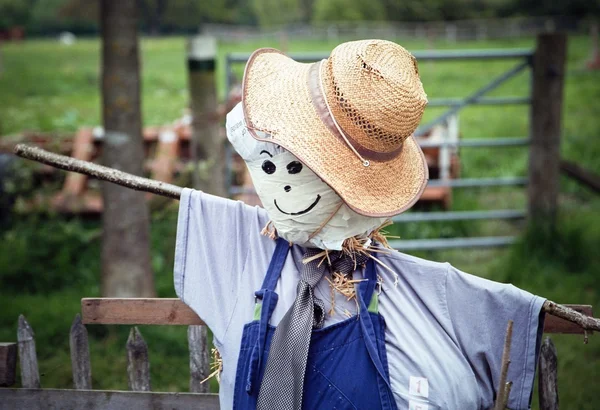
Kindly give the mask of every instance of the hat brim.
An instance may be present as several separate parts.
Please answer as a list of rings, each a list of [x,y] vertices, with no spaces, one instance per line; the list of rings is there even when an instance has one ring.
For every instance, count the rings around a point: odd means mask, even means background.
[[[252,136],[258,140],[275,143],[290,151],[332,188],[352,210],[362,215],[374,217],[389,217],[407,210],[418,200],[426,186],[428,178],[428,168],[422,150],[411,135],[404,142],[400,154],[391,160],[383,161],[371,160],[369,166],[365,167],[348,145],[332,134],[320,118],[312,102],[308,81],[308,73],[312,64],[299,63],[275,49],[259,49],[252,54],[246,66],[243,80],[242,103],[246,124]],[[254,131],[261,131],[269,134],[270,138],[262,138]]]

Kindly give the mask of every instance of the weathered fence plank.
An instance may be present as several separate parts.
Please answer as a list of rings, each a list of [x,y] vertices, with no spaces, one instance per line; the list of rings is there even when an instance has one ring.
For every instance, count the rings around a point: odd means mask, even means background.
[[[137,327],[131,329],[126,345],[128,366],[127,367],[129,386],[130,390],[135,391],[151,391],[150,376],[150,367],[148,355],[148,347]]]
[[[20,315],[18,322],[18,332],[17,330],[18,347],[20,362],[22,387],[26,388],[40,388],[41,386],[37,358],[34,333],[31,327],[23,315]]]
[[[83,324],[122,324],[141,325],[145,324],[152,325],[203,325],[204,323],[191,309],[177,298],[84,298],[81,302]]]
[[[17,343],[0,343],[0,387],[7,387],[11,386],[15,383],[16,377]]]
[[[150,325],[204,325],[203,321],[187,305],[177,298],[140,298],[136,299],[126,298],[83,298],[82,303],[82,309],[83,323],[88,324]],[[557,333],[584,334],[583,330],[579,325],[549,314],[545,318],[544,333]],[[589,317],[593,314],[591,305],[563,305]]]
[[[533,59],[532,92],[530,131],[531,141],[529,157],[528,178],[528,214],[530,219],[546,224],[554,222],[557,210],[559,186],[560,143],[563,91],[567,42],[566,33],[552,33],[538,35],[536,51]]]
[[[12,389],[0,389],[0,410],[26,409],[31,410],[77,410],[81,409],[92,410],[122,410],[155,409],[202,410],[219,410],[218,394],[169,393],[135,392],[91,390],[28,389]]]
[[[189,386],[190,392],[197,393],[208,393],[210,388],[210,384],[208,381],[201,383],[209,376],[210,368],[207,335],[207,326],[202,326],[192,325],[188,327],[188,341],[190,357],[190,379]]]
[[[74,388],[81,390],[92,390],[91,367],[88,340],[88,334],[86,329],[81,320],[81,316],[77,314],[72,324],[70,332],[70,350],[73,378]]]
[[[538,387],[540,410],[558,410],[559,408],[558,386],[557,371],[557,352],[551,339],[547,337],[542,344],[540,352],[539,365],[539,378]]]

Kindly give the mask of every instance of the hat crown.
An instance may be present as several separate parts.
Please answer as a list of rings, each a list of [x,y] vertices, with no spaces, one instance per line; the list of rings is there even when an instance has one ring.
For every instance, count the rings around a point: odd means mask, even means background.
[[[406,49],[392,42],[381,40],[366,40],[343,43],[333,50],[324,68],[325,91],[334,117],[345,133],[364,148],[382,153],[389,153],[398,150],[406,138],[413,134],[420,121],[427,103],[427,97],[419,77],[416,60]]]

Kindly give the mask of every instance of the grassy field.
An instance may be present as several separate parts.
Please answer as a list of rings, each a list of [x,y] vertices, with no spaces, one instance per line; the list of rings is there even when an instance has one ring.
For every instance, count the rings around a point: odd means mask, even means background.
[[[68,333],[71,321],[78,311],[80,297],[99,295],[99,222],[94,220],[64,219],[49,214],[15,218],[10,227],[0,233],[0,294],[3,302],[0,314],[0,341],[15,340],[17,316],[24,313],[36,332],[43,387],[67,387],[71,385]],[[528,231],[517,245],[507,249],[430,252],[419,254],[429,259],[446,260],[465,271],[496,280],[511,282],[520,287],[563,303],[590,303],[600,308],[600,200],[589,191],[564,178],[561,182],[560,221],[554,232]],[[81,126],[100,124],[99,67],[100,43],[93,38],[66,48],[50,40],[1,45],[3,71],[0,75],[0,136],[27,130],[71,132]],[[591,72],[584,69],[590,46],[588,39],[582,37],[569,40],[561,155],[600,174],[600,111],[596,102],[600,96],[600,72]],[[145,125],[169,123],[181,115],[187,104],[185,43],[182,38],[142,39],[143,117]],[[586,347],[578,336],[553,336],[559,352],[561,407],[568,409],[596,409],[600,404],[592,382],[600,377],[600,339],[594,335]],[[157,391],[187,391],[187,351],[184,327],[142,327],[141,331],[149,344],[153,387]],[[429,98],[466,96],[498,74],[510,68],[516,61],[421,63],[419,69]],[[126,389],[125,327],[89,326],[94,388]],[[521,137],[528,135],[528,106],[479,107],[466,108],[459,116],[462,138]],[[473,177],[526,175],[527,151],[524,147],[493,150],[477,148],[461,150],[462,176]],[[176,212],[174,208],[152,215],[152,259],[159,297],[174,297],[172,274]],[[398,225],[393,231],[404,239],[413,238],[512,234],[523,230],[522,224],[492,221],[473,223],[439,223]],[[455,190],[453,205],[454,210],[517,208],[525,206],[523,189],[496,188],[482,190]],[[398,41],[410,50],[453,48],[529,48],[534,46],[534,39],[509,41],[475,42],[453,44]],[[526,96],[528,88],[528,73],[523,73],[494,92],[493,96]],[[220,62],[228,52],[249,52],[261,46],[280,47],[276,42],[220,43]],[[336,44],[323,42],[290,42],[288,51],[328,51]],[[221,96],[225,77],[221,63],[218,69]],[[433,118],[441,109],[428,108],[425,119]],[[235,68],[235,74],[241,75],[242,66]]]

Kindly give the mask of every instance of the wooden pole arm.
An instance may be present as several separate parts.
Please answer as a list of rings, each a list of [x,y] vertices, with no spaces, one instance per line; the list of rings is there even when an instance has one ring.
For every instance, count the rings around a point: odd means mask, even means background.
[[[14,149],[14,153],[18,156],[69,171],[77,172],[136,190],[148,192],[172,198],[179,199],[182,191],[181,187],[137,176],[97,164],[49,152],[37,147],[24,144],[17,144]],[[585,330],[593,330],[600,331],[600,319],[584,315],[568,307],[547,300],[542,307],[544,311],[578,325]]]
[[[585,315],[575,310],[546,299],[542,307],[543,311],[549,314],[563,319],[576,324],[586,331],[600,331],[600,319],[590,316]]]
[[[97,164],[46,151],[38,147],[32,146],[25,144],[17,144],[14,149],[14,153],[18,156],[52,166],[61,169],[81,173],[95,178],[113,183],[129,188],[140,191],[148,192],[170,198],[179,199],[182,191],[182,187],[134,175],[111,168]]]

